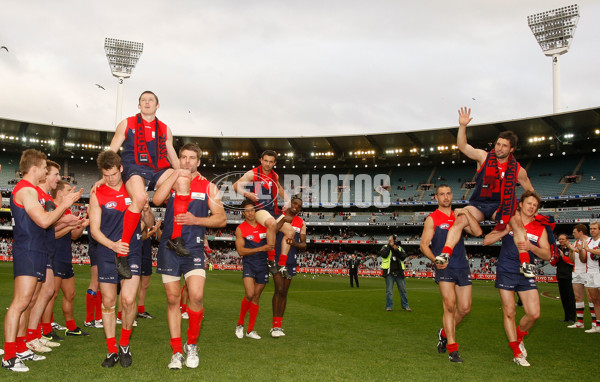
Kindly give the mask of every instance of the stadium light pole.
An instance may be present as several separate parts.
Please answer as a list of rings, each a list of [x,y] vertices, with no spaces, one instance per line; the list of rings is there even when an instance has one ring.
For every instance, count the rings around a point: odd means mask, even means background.
[[[560,8],[535,14],[528,16],[528,24],[536,39],[545,55],[552,57],[553,75],[553,112],[557,114],[560,110],[560,56],[568,51],[579,19],[579,6],[576,4]]]
[[[143,43],[115,39],[109,38],[105,38],[105,42],[104,46],[111,70],[113,76],[117,77],[118,81],[116,113],[115,127],[121,121],[123,94],[123,83],[125,78],[129,78],[139,59],[143,50]]]

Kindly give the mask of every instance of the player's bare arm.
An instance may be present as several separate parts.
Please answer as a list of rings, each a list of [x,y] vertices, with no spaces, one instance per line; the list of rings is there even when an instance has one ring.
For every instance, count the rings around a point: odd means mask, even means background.
[[[505,229],[501,231],[493,230],[485,236],[483,244],[486,245],[491,245],[499,241],[500,240],[510,232],[510,226],[507,225]]]
[[[224,209],[216,186],[212,183],[209,184],[209,199],[208,206],[211,213],[209,217],[197,217],[188,211],[186,214],[181,214],[174,217],[174,222],[184,225],[197,225],[209,228],[220,228],[226,226],[226,214]]]
[[[111,141],[109,148],[112,152],[118,153],[122,145],[125,140],[126,136],[125,134],[127,126],[127,120],[125,119],[118,124],[114,135]]]
[[[528,177],[526,170],[524,168],[520,168],[517,178],[518,178],[518,181],[522,188],[526,191],[534,191],[534,189],[529,178]]]
[[[459,118],[459,125],[457,137],[457,145],[460,151],[468,157],[473,160],[477,161],[477,168],[481,167],[485,160],[487,156],[487,152],[481,149],[477,149],[470,145],[467,141],[466,130],[467,126],[473,119],[470,115],[471,109],[466,107],[462,107],[458,110]]]
[[[250,170],[244,174],[240,179],[233,184],[233,188],[235,192],[242,195],[244,198],[248,198],[254,202],[258,202],[258,197],[256,193],[248,192],[246,189],[247,186],[252,184],[254,177],[253,172]]]
[[[149,204],[149,197],[146,193],[146,202],[142,210],[141,220],[147,227],[149,226],[153,226],[155,217],[153,212]]]
[[[167,154],[169,161],[174,170],[180,169],[180,163],[179,158],[173,146],[173,138],[171,130],[167,126],[167,137],[166,142]]]
[[[162,205],[169,197],[173,188],[176,183],[178,178],[182,176],[191,178],[191,174],[189,170],[182,169],[178,169],[173,171],[169,177],[164,181],[162,183],[155,192],[152,199],[153,204],[157,206]]]
[[[101,216],[102,212],[98,202],[95,194],[90,195],[89,209],[90,231],[94,239],[100,244],[108,248],[117,253],[123,253],[125,254],[129,252],[129,245],[126,243],[122,243],[120,239],[118,242],[114,242],[106,237],[102,232],[100,228],[101,226]]]
[[[71,206],[80,197],[83,190],[77,193],[72,193],[65,197],[63,201],[58,205],[54,211],[50,212],[46,212],[43,207],[39,204],[37,193],[33,188],[28,187],[20,190],[15,194],[15,202],[24,206],[25,210],[31,219],[40,227],[46,229],[59,220],[67,208]]]
[[[287,244],[288,244],[294,247],[298,250],[305,250],[306,248],[306,225],[304,222],[300,232],[300,240],[301,241],[297,242],[292,238],[287,238],[286,240]]]
[[[528,240],[523,241],[518,243],[517,247],[521,251],[530,251],[539,258],[546,261],[549,261],[551,257],[551,253],[547,235],[546,230],[543,230],[539,240],[538,241],[538,246],[533,244]]]
[[[235,244],[236,250],[240,256],[248,256],[260,252],[265,252],[269,250],[270,246],[266,245],[256,248],[245,248],[245,239],[242,235],[241,231],[239,227],[237,227],[235,232],[236,238]]]

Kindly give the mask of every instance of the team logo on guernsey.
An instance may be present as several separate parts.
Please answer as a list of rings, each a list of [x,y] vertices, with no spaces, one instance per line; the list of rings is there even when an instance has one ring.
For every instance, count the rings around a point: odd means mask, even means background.
[[[141,240],[142,236],[141,234],[137,234],[137,236],[136,234],[137,240]]]
[[[298,227],[293,227],[296,233],[300,233],[301,229]]]
[[[448,230],[450,226],[448,223],[443,223],[445,224],[442,224],[439,226],[441,229]]]
[[[254,240],[254,235],[249,235],[244,239],[250,240]]]
[[[192,192],[191,195],[191,199],[201,200],[205,200],[206,198],[206,193],[194,192]]]
[[[108,209],[113,209],[117,207],[117,202],[112,201],[107,203],[106,202],[105,207]]]

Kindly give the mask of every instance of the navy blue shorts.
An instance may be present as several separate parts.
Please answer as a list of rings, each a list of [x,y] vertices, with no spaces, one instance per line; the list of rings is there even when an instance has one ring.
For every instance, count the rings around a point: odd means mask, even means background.
[[[95,244],[89,244],[88,247],[88,254],[90,261],[90,266],[96,266],[98,265],[97,254],[97,250],[98,244],[94,243]]]
[[[54,252],[50,254],[48,254],[47,259],[46,268],[48,269],[52,269],[53,271],[54,267],[53,263],[54,257]]]
[[[74,273],[72,263],[56,262],[54,262],[54,269],[53,267],[55,277],[59,277],[63,279],[68,279],[74,277]]]
[[[484,220],[493,220],[493,217],[499,208],[499,202],[490,202],[474,201],[470,201],[468,205],[473,206],[483,213],[484,217]]]
[[[204,251],[203,247],[188,248],[191,252],[189,256],[185,257],[180,257],[173,251],[167,248],[166,247],[166,242],[160,242],[157,258],[157,273],[172,276],[179,277],[193,270],[205,269],[204,260]]]
[[[39,282],[44,282],[46,277],[47,261],[48,254],[41,252],[26,252],[28,253],[14,254],[13,252],[13,269],[14,277],[21,276],[29,276],[36,277]]]
[[[470,277],[471,276],[469,268],[447,268],[443,269],[435,269],[435,282],[439,284],[439,282],[450,282],[454,283],[459,287],[472,285],[472,281]]]
[[[148,252],[142,250],[141,265],[141,275],[144,276],[148,276],[152,275],[152,249]]]
[[[151,167],[143,165],[138,165],[134,163],[127,163],[123,162],[122,164],[123,166],[122,179],[125,184],[128,179],[135,175],[139,175],[145,180],[147,184],[148,190],[154,190],[159,179],[162,175],[167,169],[163,169],[158,171],[154,171]]]
[[[267,284],[269,279],[269,273],[267,263],[266,261],[261,265],[256,262],[251,262],[245,261],[247,262],[243,262],[243,278],[249,277],[254,279],[258,284]]]
[[[98,281],[104,283],[115,284],[119,284],[120,279],[117,272],[116,265],[116,254],[111,250],[99,244],[96,251],[98,270]],[[138,251],[129,253],[128,257],[128,262],[133,276],[140,276],[141,260],[141,255]]]
[[[528,278],[519,273],[506,273],[500,272],[496,274],[496,278],[495,287],[501,289],[512,291],[517,291],[515,292],[537,289],[535,278]]]

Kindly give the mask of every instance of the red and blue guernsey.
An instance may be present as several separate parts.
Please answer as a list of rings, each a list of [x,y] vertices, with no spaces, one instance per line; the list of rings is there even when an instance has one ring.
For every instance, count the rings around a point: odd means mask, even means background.
[[[268,175],[262,170],[262,166],[257,167],[252,169],[253,175],[254,175],[253,182],[248,191],[257,194],[259,200],[255,202],[256,210],[267,210],[272,216],[277,217],[281,214],[281,211],[277,205],[278,187],[278,174],[272,169]]]
[[[198,175],[190,181],[190,199],[187,211],[197,217],[209,217],[209,209],[210,181],[203,179]],[[204,262],[204,239],[206,228],[202,226],[194,225],[183,225],[181,236],[185,243],[186,248],[190,251],[193,256],[199,256]],[[172,234],[174,223],[174,192],[172,192],[167,203],[165,214],[164,229],[161,238],[159,248],[165,250],[167,242]]]
[[[120,240],[122,236],[123,222],[124,214],[131,202],[124,183],[123,183],[118,191],[106,185],[101,185],[96,190],[96,197],[101,208],[101,222],[100,231],[110,240],[116,242]],[[134,253],[141,252],[141,225],[139,222],[129,245],[129,254]],[[98,256],[109,254],[113,256],[116,254],[111,250],[98,243],[97,252]]]
[[[15,257],[25,253],[40,254],[46,256],[48,251],[47,244],[47,240],[43,239],[49,235],[45,229],[37,225],[29,216],[25,210],[24,206],[15,202],[14,195],[20,190],[29,187],[33,188],[37,192],[38,200],[43,208],[46,202],[52,198],[40,188],[35,186],[25,179],[19,181],[13,190],[10,200],[10,207],[12,216],[13,230],[13,248],[12,252]]]
[[[514,242],[512,231],[502,238],[502,245],[496,268],[496,272],[519,274],[520,270],[519,252]],[[539,247],[538,243],[545,228],[539,221],[534,220],[524,227],[527,233],[527,237],[531,243]],[[535,255],[531,252],[529,252],[530,257],[529,261],[532,265],[534,263]]]
[[[145,121],[140,114],[136,114],[138,115],[127,118],[127,127],[125,133],[125,140],[123,144],[122,158],[123,164],[129,164],[144,165],[152,168],[156,171],[170,167],[166,143],[167,133],[167,126],[156,118],[151,122]]]
[[[260,247],[266,245],[266,228],[256,222],[256,226],[253,226],[246,221],[245,221],[238,226],[245,241],[244,247],[251,249]],[[243,265],[250,264],[266,267],[267,261],[267,251],[261,251],[248,256],[242,256],[242,261]]]
[[[48,269],[53,269],[53,262],[56,251],[56,246],[55,229],[53,225],[46,229],[46,251],[48,255],[47,266]],[[48,194],[44,192],[46,196],[46,201],[51,201],[53,204],[54,202],[53,198]]]
[[[442,253],[443,248],[444,248],[448,231],[455,221],[454,211],[453,210],[449,216],[437,209],[428,216],[432,218],[434,226],[434,235],[431,242],[430,247],[432,251],[436,256]],[[468,259],[467,261],[466,251],[463,238],[461,237],[455,247],[449,260],[448,268],[469,268]]]
[[[491,168],[490,157],[492,153],[488,153],[486,160],[477,172],[476,183],[469,201],[494,202],[501,202],[503,183],[509,162],[508,161],[503,163],[496,162],[497,166],[495,168]],[[516,170],[515,175],[518,175],[521,168],[520,164],[515,161]]]

